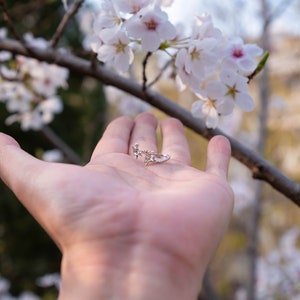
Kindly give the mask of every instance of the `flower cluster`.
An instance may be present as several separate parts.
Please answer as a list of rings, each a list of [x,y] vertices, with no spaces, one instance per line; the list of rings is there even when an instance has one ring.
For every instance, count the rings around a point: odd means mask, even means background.
[[[98,60],[121,72],[127,72],[134,60],[134,54],[139,50],[148,53],[160,52],[166,53],[168,58],[172,63],[176,76],[177,86],[181,92],[188,86],[198,99],[193,104],[191,109],[193,116],[205,119],[207,127],[214,128],[218,125],[218,119],[220,115],[230,115],[236,105],[244,111],[251,111],[254,107],[254,103],[248,92],[248,77],[257,67],[256,57],[262,54],[262,49],[254,44],[246,44],[239,38],[225,38],[220,30],[215,27],[210,16],[206,15],[195,17],[191,32],[186,35],[182,35],[174,24],[170,22],[168,15],[163,8],[173,1],[143,0],[103,0],[100,13],[94,17],[93,32],[89,40],[90,47],[97,55]]]
[[[271,300],[275,299],[290,300],[295,300],[300,299],[300,250],[297,246],[300,236],[300,227],[294,227],[285,232],[285,234],[281,237],[278,247],[267,254],[258,258],[257,265],[257,272],[256,276],[257,280],[256,285],[256,298],[259,300]],[[235,298],[237,300],[242,300],[247,299],[245,290],[239,289]]]
[[[50,123],[53,119],[54,115],[62,111],[63,105],[61,100],[57,93],[58,88],[66,88],[69,71],[65,69],[54,64],[50,64],[22,56],[17,56],[13,68],[9,67],[12,63],[2,64],[0,70],[0,101],[5,102],[7,110],[12,114],[5,120],[8,125],[19,121],[23,130],[27,130],[31,129],[38,130],[42,128],[44,124]],[[40,39],[33,40],[32,36],[28,35],[24,37],[28,42],[32,41],[34,46],[41,47],[46,47],[45,41]],[[7,57],[2,62],[8,61],[11,57]]]

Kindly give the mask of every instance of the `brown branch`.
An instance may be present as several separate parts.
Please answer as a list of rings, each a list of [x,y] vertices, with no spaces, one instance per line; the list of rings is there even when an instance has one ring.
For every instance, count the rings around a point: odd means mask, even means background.
[[[51,40],[49,44],[50,47],[56,47],[59,41],[62,36],[67,25],[69,21],[78,11],[82,5],[84,1],[85,0],[78,0],[72,5],[71,9],[66,12]]]
[[[147,77],[146,70],[147,64],[149,59],[152,54],[152,52],[147,52],[147,53],[144,59],[143,58],[142,67],[142,76],[143,80],[142,87],[143,91],[146,91],[147,87]]]
[[[85,76],[90,76],[103,82],[104,84],[113,86],[135,96],[145,101],[163,111],[167,114],[182,121],[184,125],[190,128],[207,139],[209,139],[216,135],[225,135],[229,140],[232,147],[232,155],[251,170],[254,178],[262,180],[270,184],[275,189],[280,192],[293,201],[296,205],[300,206],[300,185],[290,179],[266,160],[237,141],[234,138],[230,137],[218,129],[207,129],[204,123],[200,120],[194,118],[192,114],[172,101],[160,94],[151,90],[144,91],[140,85],[133,81],[120,76],[100,65],[92,67],[90,62],[84,59],[75,56],[71,54],[65,54],[53,49],[35,49],[35,58],[39,60],[57,64],[67,68],[72,72]],[[0,41],[0,50],[6,50],[20,55],[30,56],[30,54],[22,44],[16,41],[9,39],[4,39]]]
[[[23,38],[17,31],[15,27],[11,18],[10,17],[6,3],[4,0],[0,0],[0,6],[2,7],[3,13],[2,11],[3,18],[7,26],[15,38],[21,42],[24,43]]]

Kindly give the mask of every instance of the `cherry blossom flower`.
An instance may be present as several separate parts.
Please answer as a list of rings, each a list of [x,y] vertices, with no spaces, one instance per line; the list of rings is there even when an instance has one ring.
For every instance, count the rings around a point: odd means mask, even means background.
[[[41,287],[49,287],[54,286],[58,289],[59,289],[61,280],[60,274],[56,273],[50,273],[52,274],[47,274],[42,276],[37,279],[37,285]]]
[[[27,131],[31,129],[36,130],[40,130],[43,126],[41,115],[35,110],[31,111],[28,111],[15,114],[9,116],[5,121],[5,125],[10,125],[16,122],[19,122],[22,130]]]
[[[60,67],[54,64],[50,64],[42,62],[38,62],[35,67],[28,72],[31,77],[31,83],[36,92],[47,97],[56,94],[58,88],[67,86],[67,79],[69,74],[68,69]]]
[[[49,42],[43,38],[38,38],[34,37],[32,33],[25,33],[23,37],[27,44],[31,46],[32,47],[40,49],[45,49],[49,46]]]
[[[261,48],[254,44],[244,44],[243,40],[239,38],[235,38],[230,40],[224,50],[224,65],[227,67],[236,68],[242,72],[242,73],[247,75],[254,71],[257,65],[257,64],[254,58],[262,54],[263,52]]]
[[[248,79],[231,70],[223,70],[220,74],[220,76],[222,83],[226,88],[226,93],[221,97],[227,101],[234,101],[235,104],[244,111],[248,112],[253,110],[255,106],[253,100],[248,93]]]
[[[176,35],[176,30],[175,26],[168,21],[168,15],[164,12],[158,7],[147,7],[142,9],[135,15],[128,20],[125,24],[127,30],[130,37],[141,40],[141,45],[143,50],[147,52],[153,52],[159,49],[161,42],[168,40],[172,40]]]
[[[186,58],[188,55],[187,49],[184,48],[179,51],[178,52],[176,56],[175,63],[177,73],[176,78],[176,84],[179,91],[183,91],[187,86],[190,86],[192,90],[196,92],[200,92],[200,89],[201,79],[203,79],[196,76],[192,73],[187,71],[186,68]]]
[[[53,96],[49,98],[45,100],[44,100],[37,105],[36,110],[36,111],[40,113],[43,124],[47,124],[51,122],[53,120],[54,114],[60,113],[63,109],[63,105],[61,99],[57,96]]]
[[[103,35],[103,40],[106,42],[99,48],[98,52],[98,59],[103,62],[109,64],[118,70],[124,72],[128,71],[130,65],[133,61],[134,56],[132,49],[128,45],[130,41],[128,37],[124,31],[118,31],[114,36],[109,38]]]
[[[48,150],[44,152],[41,158],[42,158],[42,160],[49,162],[62,162],[64,158],[63,153],[58,149],[51,149],[53,150]]]
[[[185,70],[188,74],[192,74],[198,78],[202,79],[211,75],[211,74],[215,69],[218,64],[218,56],[216,55],[217,51],[213,51],[217,44],[216,40],[212,38],[206,38],[202,40],[192,41],[186,51],[183,49],[179,50],[178,54],[184,51],[185,55],[184,62],[185,66]]]
[[[227,115],[232,113],[234,105],[233,106],[233,101],[227,101],[222,97],[225,91],[225,87],[220,85],[216,82],[209,82],[207,85],[206,90],[203,92],[204,96],[199,94],[197,95],[200,100],[194,102],[192,105],[191,111],[194,117],[205,119],[206,126],[209,128],[216,128],[218,125],[219,115]]]
[[[11,87],[10,89],[6,91],[6,107],[9,112],[24,112],[30,110],[31,106],[31,103],[34,97],[33,93],[26,88],[22,83],[17,84],[13,82],[11,83]]]

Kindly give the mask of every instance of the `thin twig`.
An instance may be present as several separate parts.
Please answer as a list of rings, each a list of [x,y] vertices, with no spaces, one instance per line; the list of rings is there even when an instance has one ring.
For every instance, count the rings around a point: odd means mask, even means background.
[[[65,29],[70,19],[75,15],[82,5],[84,1],[85,0],[77,0],[72,6],[65,14],[52,38],[49,44],[49,46],[55,48],[57,45],[64,32]]]
[[[54,63],[67,68],[72,72],[85,76],[89,76],[99,80],[104,84],[113,86],[147,102],[169,115],[178,119],[186,126],[207,139],[211,139],[214,135],[222,135],[228,138],[231,144],[233,157],[234,157],[250,169],[254,178],[262,180],[270,184],[275,189],[283,194],[291,200],[298,206],[300,206],[300,185],[290,179],[274,166],[259,155],[242,144],[218,129],[207,129],[203,121],[195,118],[188,111],[162,95],[149,89],[145,92],[139,84],[126,78],[122,77],[100,65],[100,64],[91,69],[91,63],[84,59],[75,56],[71,54],[66,55],[54,49],[37,49],[34,54],[34,58],[50,63]],[[30,56],[30,54],[19,42],[9,39],[2,39],[0,42],[0,50],[6,50],[16,54],[20,54],[26,56]]]
[[[41,130],[41,131],[48,140],[56,147],[60,150],[62,151],[62,152],[70,163],[76,164],[80,164],[81,162],[81,160],[79,156],[75,153],[73,149],[64,142],[49,126],[44,126]]]
[[[163,74],[173,61],[173,59],[172,59],[168,61],[167,61],[165,65],[162,68],[159,74],[154,78],[152,82],[150,82],[147,86],[147,88],[149,88],[155,84],[159,81]]]
[[[2,7],[3,13],[3,18],[7,25],[7,26],[15,38],[23,44],[24,44],[24,42],[23,38],[17,31],[15,27],[11,18],[10,17],[6,3],[4,0],[0,0],[0,6]]]
[[[143,81],[142,86],[143,91],[146,91],[147,87],[147,76],[146,71],[147,63],[149,59],[152,54],[152,52],[147,52],[147,53],[142,63],[142,68],[143,72],[142,73],[143,77]]]

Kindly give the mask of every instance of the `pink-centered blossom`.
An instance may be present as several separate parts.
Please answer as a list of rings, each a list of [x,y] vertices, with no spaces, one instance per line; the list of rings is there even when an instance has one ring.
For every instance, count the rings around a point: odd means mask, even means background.
[[[228,42],[228,44],[224,50],[224,66],[238,69],[240,71],[244,74],[249,74],[255,70],[257,63],[254,58],[262,54],[263,50],[255,44],[244,44],[243,40],[239,38],[235,38]]]
[[[141,42],[142,49],[147,52],[153,52],[159,49],[161,43],[168,40],[172,40],[176,35],[176,29],[174,25],[168,21],[168,15],[164,12],[158,7],[147,7],[142,9],[135,15],[125,22],[125,26],[127,30],[130,37],[140,40]]]

